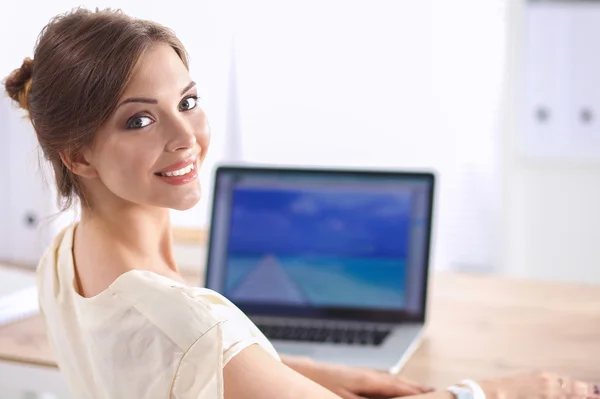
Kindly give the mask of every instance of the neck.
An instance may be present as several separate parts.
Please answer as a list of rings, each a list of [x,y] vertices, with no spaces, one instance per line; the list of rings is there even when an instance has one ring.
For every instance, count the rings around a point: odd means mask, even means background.
[[[148,270],[161,274],[167,274],[178,271],[173,255],[169,213],[168,209],[155,207],[146,207],[135,204],[121,204],[117,205],[106,202],[89,210],[83,206],[80,223],[77,228],[77,234],[80,238],[79,242],[89,249],[92,245],[97,249],[92,252],[107,251],[111,260],[109,264],[115,265],[122,272],[134,269],[141,269]]]

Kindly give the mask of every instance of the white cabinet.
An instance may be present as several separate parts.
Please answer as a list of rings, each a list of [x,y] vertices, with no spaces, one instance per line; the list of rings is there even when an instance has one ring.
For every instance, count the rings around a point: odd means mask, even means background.
[[[524,48],[523,99],[521,110],[520,152],[527,156],[581,161],[600,160],[600,4],[596,2],[530,2],[527,9]]]
[[[43,367],[31,366],[14,362],[0,362],[0,397],[4,399],[68,399],[72,398],[69,392],[64,379],[58,369]]]

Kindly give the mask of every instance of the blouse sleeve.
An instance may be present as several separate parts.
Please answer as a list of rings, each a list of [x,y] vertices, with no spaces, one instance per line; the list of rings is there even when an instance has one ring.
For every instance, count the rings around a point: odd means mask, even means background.
[[[223,399],[223,369],[227,363],[244,349],[254,344],[258,344],[271,353],[272,349],[266,340],[246,315],[219,295],[199,296],[194,295],[195,299],[203,308],[207,307],[217,324],[195,341],[183,355],[174,380],[171,399]]]
[[[249,346],[256,344],[262,345],[263,343],[258,335],[254,333],[254,326],[250,320],[238,310],[224,305],[213,305],[213,313],[217,319],[221,322],[221,330],[223,357],[223,366],[225,366],[230,360],[244,349]]]
[[[184,353],[176,373],[171,391],[170,399],[220,399],[224,398],[223,389],[223,355],[221,339],[221,325],[217,324],[203,335]]]

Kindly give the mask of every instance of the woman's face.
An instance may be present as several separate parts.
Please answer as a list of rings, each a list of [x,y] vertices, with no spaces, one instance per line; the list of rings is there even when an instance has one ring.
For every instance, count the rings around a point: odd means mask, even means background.
[[[184,210],[193,207],[201,197],[198,172],[206,155],[209,143],[209,128],[206,116],[198,103],[196,87],[182,61],[171,47],[165,44],[152,46],[142,57],[114,113],[98,132],[91,147],[85,154],[86,160],[95,171],[96,178],[89,180],[92,204],[96,196],[116,197],[130,203]]]

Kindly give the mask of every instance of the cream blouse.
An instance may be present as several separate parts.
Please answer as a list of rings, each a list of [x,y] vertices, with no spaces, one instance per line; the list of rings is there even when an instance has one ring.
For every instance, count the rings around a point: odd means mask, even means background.
[[[41,311],[44,317],[51,345],[55,353],[59,367],[69,386],[74,398],[130,399],[161,398],[184,399],[223,399],[223,368],[229,360],[249,345],[258,344],[274,357],[279,358],[272,345],[251,321],[234,305],[221,295],[208,289],[188,286],[148,271],[135,270],[122,274],[105,291],[91,298],[84,298],[76,292],[73,253],[74,224],[59,233],[39,263],[37,275]]]

